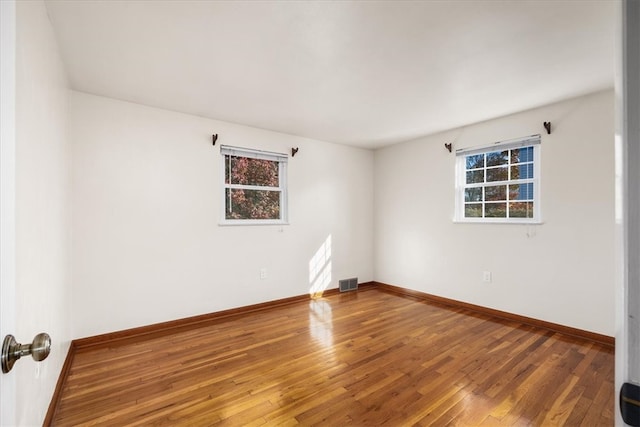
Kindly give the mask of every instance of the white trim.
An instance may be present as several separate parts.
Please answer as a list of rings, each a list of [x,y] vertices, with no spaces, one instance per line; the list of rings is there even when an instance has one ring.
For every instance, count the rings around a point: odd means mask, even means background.
[[[239,220],[223,220],[218,223],[219,226],[252,226],[275,225],[289,225],[289,222],[282,220],[252,220],[248,219],[244,220]]]
[[[467,218],[459,219],[454,217],[453,222],[456,223],[491,224],[495,224],[530,225],[540,225],[545,223],[541,220],[538,220],[530,218],[495,218],[491,217],[487,218]]]
[[[15,191],[15,151],[16,147],[15,134],[16,67],[16,0],[0,0],[0,191],[0,341],[7,333],[15,334],[16,317],[15,306]],[[5,426],[16,425],[16,372],[0,375],[0,425]]]
[[[270,160],[282,162],[288,162],[288,157],[286,154],[261,150],[257,150],[239,147],[235,147],[222,145],[220,147],[220,153],[223,155],[228,155],[240,157],[253,158],[265,160]]]
[[[230,184],[225,184],[225,188],[236,189],[256,190],[259,191],[282,191],[281,187],[260,186],[254,185]]]
[[[539,134],[529,136],[496,142],[490,145],[479,147],[475,147],[459,149],[456,150],[456,156],[463,155],[467,156],[475,154],[484,153],[497,149],[503,150],[541,144],[541,135]]]
[[[640,257],[640,188],[640,169],[638,165],[640,161],[640,81],[637,76],[640,69],[640,1],[625,1],[625,24],[624,33],[625,37],[624,80],[624,137],[626,148],[625,184],[626,210],[625,214],[626,242],[626,292],[625,296],[626,314],[626,337],[627,343],[626,380],[640,386],[640,265],[637,261]]]
[[[617,397],[624,382],[640,384],[640,266],[637,261],[640,253],[640,168],[637,164],[640,160],[640,82],[637,77],[640,69],[640,1],[623,0],[617,11],[619,38],[616,44],[616,101],[617,197],[617,206],[621,210],[616,216],[618,264],[616,286],[615,388]],[[620,412],[619,399],[615,398],[616,425],[624,425]]]

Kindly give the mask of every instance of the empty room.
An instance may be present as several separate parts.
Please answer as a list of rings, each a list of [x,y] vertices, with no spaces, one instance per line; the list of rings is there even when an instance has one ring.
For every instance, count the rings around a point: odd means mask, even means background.
[[[3,339],[0,382],[0,426],[150,425],[567,426],[640,425],[639,257],[640,177],[639,87],[640,1],[514,1],[211,1],[1,0],[1,174],[0,332]]]

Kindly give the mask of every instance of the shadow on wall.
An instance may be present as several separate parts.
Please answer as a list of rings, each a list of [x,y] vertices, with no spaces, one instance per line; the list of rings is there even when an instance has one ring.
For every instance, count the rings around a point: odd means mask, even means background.
[[[329,235],[324,242],[318,249],[309,262],[309,280],[310,288],[309,293],[312,298],[318,298],[322,296],[323,292],[327,289],[331,282],[332,274],[331,251],[331,235]]]

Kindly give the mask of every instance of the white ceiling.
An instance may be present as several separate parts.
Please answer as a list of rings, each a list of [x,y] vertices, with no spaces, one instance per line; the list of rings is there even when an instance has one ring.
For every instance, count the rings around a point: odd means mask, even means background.
[[[373,148],[527,109],[613,86],[614,1],[375,1],[71,1],[47,0],[47,5],[73,89],[147,105],[328,141]]]

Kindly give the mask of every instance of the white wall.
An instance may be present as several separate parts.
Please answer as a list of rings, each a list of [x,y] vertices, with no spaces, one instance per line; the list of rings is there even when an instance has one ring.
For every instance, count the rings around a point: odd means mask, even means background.
[[[49,358],[38,365],[28,356],[17,363],[10,375],[15,375],[17,380],[16,422],[20,425],[40,425],[43,420],[71,340],[71,272],[70,261],[71,201],[70,146],[67,135],[68,99],[67,80],[44,4],[39,1],[19,1],[17,5],[16,99],[16,330],[14,334],[19,342],[29,343],[38,332],[46,332],[51,335],[53,343]],[[39,379],[35,371],[39,368]]]
[[[606,91],[416,140],[375,151],[375,280],[457,300],[612,336],[614,332],[614,102],[613,91]],[[541,159],[542,225],[480,224],[453,223],[454,203],[454,170],[455,154],[447,151],[442,144],[453,142],[455,149],[485,145],[535,133],[542,133]],[[482,283],[482,271],[492,271],[493,283]],[[552,135],[547,135],[542,125],[544,121],[552,121]]]
[[[330,287],[336,288],[338,279],[358,276],[361,282],[372,280],[372,258],[373,152],[156,109],[72,91],[71,105],[73,152],[73,257],[74,263],[73,286],[75,327],[74,337],[82,337],[308,293],[310,288],[309,261],[330,235],[332,243]],[[296,146],[301,149],[288,163],[290,226],[219,226],[221,180],[219,144],[247,147],[286,153]],[[211,143],[212,132],[221,135],[215,148]],[[259,279],[260,268],[267,268],[268,279]]]

